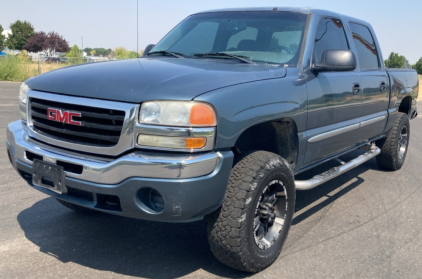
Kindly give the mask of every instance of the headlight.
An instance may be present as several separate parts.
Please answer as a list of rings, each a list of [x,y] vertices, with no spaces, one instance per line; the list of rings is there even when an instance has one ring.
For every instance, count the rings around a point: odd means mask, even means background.
[[[29,87],[24,83],[22,83],[21,87],[20,85],[19,98],[19,102],[20,114],[21,118],[25,123],[27,120],[27,112],[26,114],[27,108],[28,95]]]
[[[20,87],[19,95],[19,99],[21,104],[26,105],[27,103],[27,94],[29,90],[29,88],[25,83],[21,83],[23,84]]]
[[[211,105],[205,103],[189,101],[190,102],[176,101],[155,101],[151,102],[146,102],[142,104],[139,116],[139,122],[143,124],[150,124],[172,126],[214,126],[217,124],[215,111]]]

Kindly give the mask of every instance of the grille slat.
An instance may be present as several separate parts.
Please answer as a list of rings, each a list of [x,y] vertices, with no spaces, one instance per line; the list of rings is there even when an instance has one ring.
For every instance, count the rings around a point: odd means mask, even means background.
[[[99,109],[97,108],[78,106],[82,109],[76,109],[74,108],[75,106],[71,104],[58,103],[50,101],[43,101],[47,104],[43,104],[38,101],[32,101],[31,105],[35,108],[40,108],[38,109],[46,110],[49,108],[58,108],[53,106],[55,105],[53,104],[59,104],[62,106],[59,108],[71,111],[77,111],[82,113],[82,115],[86,117],[99,118],[114,120],[119,121],[123,121],[124,119],[124,112],[120,111],[104,109],[100,109],[105,111],[104,113],[99,113],[91,111],[89,111],[90,108],[95,109]],[[119,112],[119,114],[113,115],[106,111],[108,111]]]
[[[86,145],[110,147],[114,146],[118,143],[122,129],[125,116],[125,112],[123,111],[86,106],[63,103],[40,99],[30,98],[29,102],[30,106],[32,123],[33,130],[45,136],[64,141]],[[64,111],[76,112],[81,113],[81,117],[74,116],[72,120],[81,122],[81,126],[64,123],[48,119],[47,112],[48,108]]]
[[[89,128],[101,129],[105,130],[116,131],[120,132],[121,131],[121,127],[120,126],[110,125],[101,124],[85,121],[80,121],[82,125],[83,126]],[[46,114],[45,115],[36,111],[33,110],[32,112],[32,116],[37,118],[41,118],[47,120],[48,120],[48,118]]]

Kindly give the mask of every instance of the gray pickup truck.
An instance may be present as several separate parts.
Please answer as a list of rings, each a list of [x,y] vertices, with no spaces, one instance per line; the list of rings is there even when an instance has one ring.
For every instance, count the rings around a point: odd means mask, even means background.
[[[398,170],[403,165],[408,148],[410,132],[409,120],[417,116],[418,77],[414,70],[385,69],[379,45],[371,25],[364,21],[324,10],[292,8],[252,8],[209,11],[194,14],[182,21],[157,44],[148,46],[143,57],[131,60],[95,63],[64,68],[29,79],[21,87],[19,95],[21,120],[10,123],[7,130],[7,151],[11,164],[30,186],[55,198],[63,205],[81,213],[100,211],[140,219],[168,222],[188,222],[205,219],[208,225],[208,238],[212,252],[224,264],[243,271],[258,272],[276,260],[287,237],[295,207],[295,191],[311,189],[375,157],[381,169]],[[296,175],[335,158],[340,165],[306,180],[295,180]],[[355,150],[355,159],[344,163],[338,157]]]

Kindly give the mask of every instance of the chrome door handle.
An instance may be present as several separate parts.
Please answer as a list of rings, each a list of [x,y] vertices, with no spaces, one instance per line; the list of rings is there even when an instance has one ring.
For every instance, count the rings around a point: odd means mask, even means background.
[[[386,84],[383,80],[380,84],[380,91],[382,92],[386,91],[387,87],[386,88]]]
[[[362,91],[359,83],[354,83],[353,88],[353,94],[354,94],[356,95],[361,93],[361,91]]]

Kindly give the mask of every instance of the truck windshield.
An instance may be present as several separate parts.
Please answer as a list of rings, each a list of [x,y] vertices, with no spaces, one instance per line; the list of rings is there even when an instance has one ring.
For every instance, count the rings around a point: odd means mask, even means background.
[[[165,51],[180,54],[186,57],[195,57],[199,59],[221,55],[220,59],[236,59],[234,55],[254,62],[286,64],[290,66],[297,66],[305,28],[308,15],[299,13],[298,12],[217,12],[191,15],[179,24],[160,41],[150,53],[161,54]]]

